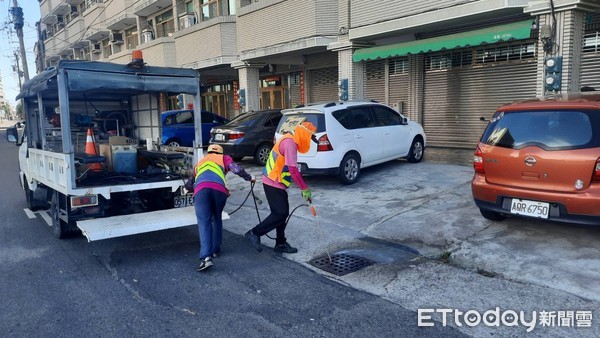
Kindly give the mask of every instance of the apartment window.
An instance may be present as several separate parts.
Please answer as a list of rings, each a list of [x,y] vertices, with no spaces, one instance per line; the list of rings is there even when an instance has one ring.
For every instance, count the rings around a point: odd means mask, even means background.
[[[174,32],[174,27],[175,29],[173,14],[172,10],[169,10],[155,17],[156,27],[156,36],[157,38],[169,36],[170,34]]]
[[[102,49],[102,53],[104,58],[107,58],[112,55],[112,51],[111,46],[108,39],[101,41]]]
[[[600,14],[587,14],[585,18],[585,22],[583,42],[583,53],[589,53],[596,54],[600,53]]]
[[[137,27],[135,26],[124,31],[125,38],[125,42],[127,47],[127,49],[134,49],[138,44],[138,34]]]
[[[200,0],[200,12],[202,13],[201,17],[201,21],[206,21],[216,17],[222,16],[235,15],[236,11],[234,10],[236,9],[235,0]]]

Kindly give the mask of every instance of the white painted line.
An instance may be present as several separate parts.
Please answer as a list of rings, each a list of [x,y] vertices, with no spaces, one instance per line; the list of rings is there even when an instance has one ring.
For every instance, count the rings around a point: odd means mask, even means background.
[[[50,217],[47,212],[48,211],[42,210],[38,212],[40,215],[48,225],[48,226],[52,226],[52,222]]]
[[[35,213],[28,208],[25,208],[24,211],[28,217],[28,218],[32,219],[36,218]]]

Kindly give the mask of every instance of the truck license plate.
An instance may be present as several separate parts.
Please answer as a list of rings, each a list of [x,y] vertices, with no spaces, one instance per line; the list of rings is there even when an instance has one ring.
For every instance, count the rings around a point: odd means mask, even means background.
[[[185,207],[194,205],[193,197],[193,193],[188,193],[185,195],[178,195],[174,197],[174,207],[177,208]]]
[[[549,203],[535,201],[516,199],[513,198],[511,205],[511,213],[516,214],[534,217],[547,219],[549,212]]]

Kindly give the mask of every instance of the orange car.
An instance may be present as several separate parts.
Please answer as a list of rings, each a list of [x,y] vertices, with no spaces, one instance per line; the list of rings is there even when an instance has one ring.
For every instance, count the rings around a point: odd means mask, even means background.
[[[600,225],[600,94],[570,94],[560,97],[522,101],[502,106],[496,112],[483,133],[474,153],[474,176],[472,182],[472,195],[484,218],[497,221],[509,216],[527,217],[574,223]]]

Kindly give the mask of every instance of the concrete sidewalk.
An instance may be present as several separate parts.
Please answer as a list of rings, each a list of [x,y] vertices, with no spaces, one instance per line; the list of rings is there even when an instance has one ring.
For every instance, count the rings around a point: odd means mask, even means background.
[[[514,219],[496,223],[483,219],[473,202],[470,187],[473,168],[468,165],[447,164],[430,157],[438,150],[433,150],[423,163],[413,164],[400,160],[363,170],[359,183],[350,186],[340,185],[334,177],[307,177],[306,182],[313,192],[313,202],[317,211],[318,225],[306,206],[299,207],[290,219],[286,232],[289,242],[300,249],[299,253],[283,256],[305,265],[334,280],[381,296],[415,310],[425,307],[490,310],[497,307],[519,311],[553,311],[598,309],[600,298],[600,228],[596,228]],[[374,260],[376,264],[343,276],[336,276],[312,266],[310,262],[317,257],[325,257],[327,253],[348,253]],[[251,199],[224,224],[226,229],[240,235],[259,222]],[[228,175],[232,193],[225,211],[237,208],[249,191],[249,185],[234,175]],[[600,324],[586,331],[535,330],[540,335],[557,335],[600,336]],[[473,328],[461,328],[464,332],[478,336],[486,334],[519,335],[525,331],[490,331],[484,327],[478,326]],[[269,214],[262,187],[259,183],[254,189],[262,219]],[[290,189],[290,208],[304,204],[298,188]],[[249,161],[239,163],[259,178],[261,168],[251,165]],[[468,162],[469,151],[453,151],[448,156],[455,157],[457,152]],[[263,236],[263,244],[270,247],[275,242]]]

